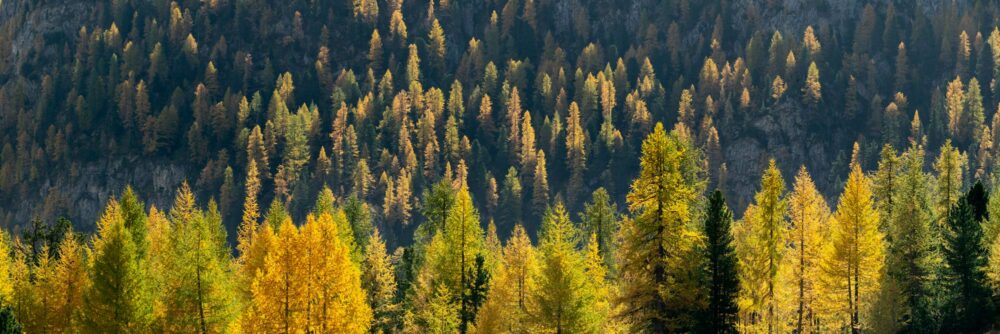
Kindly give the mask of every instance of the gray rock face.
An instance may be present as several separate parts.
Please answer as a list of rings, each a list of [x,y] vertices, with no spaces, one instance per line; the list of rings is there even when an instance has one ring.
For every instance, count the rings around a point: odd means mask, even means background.
[[[2,0],[0,4],[0,21],[5,25],[12,25],[13,36],[4,62],[10,65],[11,72],[15,74],[22,74],[23,65],[40,57],[44,57],[47,52],[58,52],[62,45],[61,41],[57,41],[58,37],[67,38],[75,38],[77,31],[94,17],[93,13],[97,10],[97,5],[91,1],[43,0]],[[59,43],[50,47],[49,43]]]
[[[176,187],[187,178],[184,168],[172,163],[134,158],[88,163],[71,172],[59,173],[34,189],[30,189],[26,198],[16,205],[8,208],[9,212],[3,212],[1,217],[5,226],[37,219],[50,222],[60,216],[66,216],[72,220],[78,228],[85,230],[93,228],[106,203],[110,198],[119,196],[127,185],[141,190],[142,199],[149,206],[155,206],[159,208],[170,208]]]

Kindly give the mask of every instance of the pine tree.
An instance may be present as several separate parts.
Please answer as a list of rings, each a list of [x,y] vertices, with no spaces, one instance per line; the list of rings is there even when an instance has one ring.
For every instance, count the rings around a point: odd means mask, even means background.
[[[691,231],[692,207],[703,182],[695,177],[697,166],[688,157],[694,153],[689,151],[690,147],[674,134],[668,135],[659,122],[643,143],[639,178],[634,181],[628,197],[629,209],[635,216],[634,220],[624,223],[621,271],[623,282],[623,293],[621,300],[625,311],[620,315],[632,323],[632,330],[653,332],[680,331],[693,326],[693,311],[698,309],[703,300],[691,273],[699,268],[695,253],[695,245],[699,240],[695,231]]]
[[[867,315],[863,313],[874,301],[878,293],[884,259],[883,233],[879,231],[879,217],[872,195],[870,182],[862,172],[858,161],[854,159],[845,189],[839,200],[834,220],[831,226],[830,242],[825,249],[822,265],[825,272],[825,295],[835,301],[833,311],[839,314],[837,317],[845,321],[852,333],[859,333],[868,323]]]
[[[736,257],[733,241],[733,236],[730,230],[732,222],[732,213],[726,204],[725,199],[720,191],[716,190],[709,197],[707,214],[704,226],[706,241],[705,256],[707,265],[705,270],[708,282],[708,308],[699,325],[707,333],[735,333],[737,329],[738,311],[737,299],[739,295],[738,261]]]
[[[126,226],[125,212],[117,201],[110,200],[98,223],[98,232],[90,265],[89,276],[91,283],[84,292],[84,309],[81,332],[88,333],[127,332],[139,332],[147,330],[152,320],[152,306],[151,299],[145,285],[145,267],[138,254],[138,244]]]
[[[0,310],[0,332],[5,333],[23,333],[23,327],[18,321],[15,317],[14,312],[10,305],[4,305]]]
[[[985,201],[988,196],[982,184],[977,182],[968,193],[958,199],[948,217],[944,231],[944,245],[943,252],[947,268],[944,277],[950,298],[947,304],[943,330],[951,332],[972,332],[979,331],[988,324],[991,315],[995,315],[994,306],[990,297],[990,291],[986,281],[985,268],[987,264],[987,251],[981,242],[982,234],[981,222],[985,217]]]

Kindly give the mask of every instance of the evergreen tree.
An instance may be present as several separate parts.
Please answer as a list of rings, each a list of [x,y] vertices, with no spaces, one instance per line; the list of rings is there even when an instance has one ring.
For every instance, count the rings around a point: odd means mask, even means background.
[[[988,196],[982,184],[977,182],[968,193],[960,197],[949,214],[943,238],[944,242],[943,254],[948,267],[944,274],[950,298],[946,305],[946,316],[942,330],[952,332],[972,332],[979,331],[990,322],[991,316],[995,316],[994,306],[991,300],[984,270],[987,264],[987,251],[981,242],[982,234],[981,224],[984,218],[985,200]]]
[[[10,305],[4,305],[0,310],[0,333],[18,334],[23,333],[23,328],[22,326],[15,317],[14,312]]]
[[[520,223],[522,218],[522,187],[518,177],[517,171],[514,167],[510,167],[504,180],[502,189],[500,195],[500,201],[498,211],[498,220],[503,228],[510,228]]]
[[[738,263],[733,243],[733,236],[730,230],[732,222],[732,213],[728,207],[721,192],[717,190],[709,196],[707,214],[704,226],[706,241],[705,254],[706,258],[706,274],[708,282],[708,305],[707,310],[699,325],[704,332],[717,334],[726,333],[735,333],[737,329],[738,313],[737,299],[739,295]]]

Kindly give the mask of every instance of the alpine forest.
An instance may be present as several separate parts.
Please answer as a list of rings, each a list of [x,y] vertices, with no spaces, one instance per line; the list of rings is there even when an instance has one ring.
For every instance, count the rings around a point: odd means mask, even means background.
[[[464,334],[734,334],[975,334],[1000,333],[1000,0],[0,0],[0,333]]]

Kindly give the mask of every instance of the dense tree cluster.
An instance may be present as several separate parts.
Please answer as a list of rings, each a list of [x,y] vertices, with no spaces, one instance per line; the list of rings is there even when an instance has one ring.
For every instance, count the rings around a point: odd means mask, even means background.
[[[0,246],[0,327],[31,332],[335,332],[339,333],[670,332],[973,332],[996,328],[1000,288],[1000,196],[990,196],[1000,190],[1000,84],[1000,6],[986,2],[804,2],[788,7],[776,1],[590,1],[572,0],[432,1],[374,0],[330,1],[97,1],[70,20],[70,30],[37,23],[60,2],[0,0],[0,60],[0,219],[7,228]],[[80,202],[99,201],[104,210],[87,217]],[[117,163],[136,170],[120,176],[102,168]]]
[[[993,19],[1000,5],[957,2],[932,7],[919,2],[882,2],[848,5],[804,2],[801,14],[773,3],[671,0],[617,4],[599,1],[513,0],[483,3],[446,1],[358,0],[333,2],[199,1],[99,1],[69,22],[78,25],[38,34],[34,14],[59,9],[64,3],[5,1],[0,41],[16,47],[0,49],[0,129],[0,184],[3,221],[18,226],[34,218],[49,222],[63,216],[82,222],[97,221],[97,206],[126,183],[137,184],[157,205],[169,205],[168,191],[187,178],[198,196],[215,198],[228,231],[233,236],[240,220],[239,200],[254,161],[258,203],[282,202],[292,216],[302,221],[320,189],[328,185],[336,196],[367,202],[389,245],[405,245],[421,217],[421,195],[440,180],[463,176],[476,204],[505,237],[520,222],[530,231],[538,230],[548,203],[560,198],[569,211],[581,210],[585,195],[603,186],[613,201],[624,203],[630,180],[637,175],[641,142],[657,122],[680,124],[693,146],[705,151],[706,188],[720,188],[740,212],[752,203],[756,174],[773,156],[786,174],[807,164],[821,193],[835,194],[849,171],[851,144],[858,142],[861,167],[873,168],[883,144],[899,147],[926,136],[928,148],[939,148],[948,138],[962,152],[971,175],[985,180],[991,172],[999,134],[995,131],[1000,34]],[[181,171],[109,172],[110,184],[95,185],[101,193],[95,200],[73,182],[110,163],[141,160]],[[798,15],[817,16],[804,20],[774,21]],[[37,204],[14,206],[26,197]],[[88,200],[87,210],[73,205]]]
[[[668,133],[660,122],[643,141],[639,176],[632,181],[625,213],[619,213],[603,188],[593,192],[576,220],[560,199],[546,203],[540,230],[534,236],[519,222],[502,238],[494,221],[484,223],[464,177],[440,181],[422,196],[423,222],[414,230],[413,244],[390,252],[371,218],[371,209],[355,197],[337,198],[328,187],[320,191],[304,220],[297,222],[279,200],[261,214],[254,198],[258,181],[250,179],[234,256],[215,199],[202,206],[186,183],[179,186],[169,212],[144,204],[130,187],[107,203],[94,235],[76,233],[67,221],[57,225],[38,224],[18,237],[5,233],[0,246],[0,298],[10,327],[22,326],[26,332],[201,332],[465,333],[550,332],[612,333],[747,332],[974,332],[996,327],[1000,287],[1000,200],[990,194],[1000,190],[995,173],[989,186],[963,178],[962,157],[946,144],[934,164],[936,172],[926,171],[923,142],[912,141],[902,155],[886,144],[876,170],[864,173],[857,144],[845,185],[833,210],[815,185],[807,169],[802,166],[789,189],[774,161],[763,171],[759,191],[741,219],[735,220],[721,191],[706,192],[705,153],[694,145],[680,122]]]

